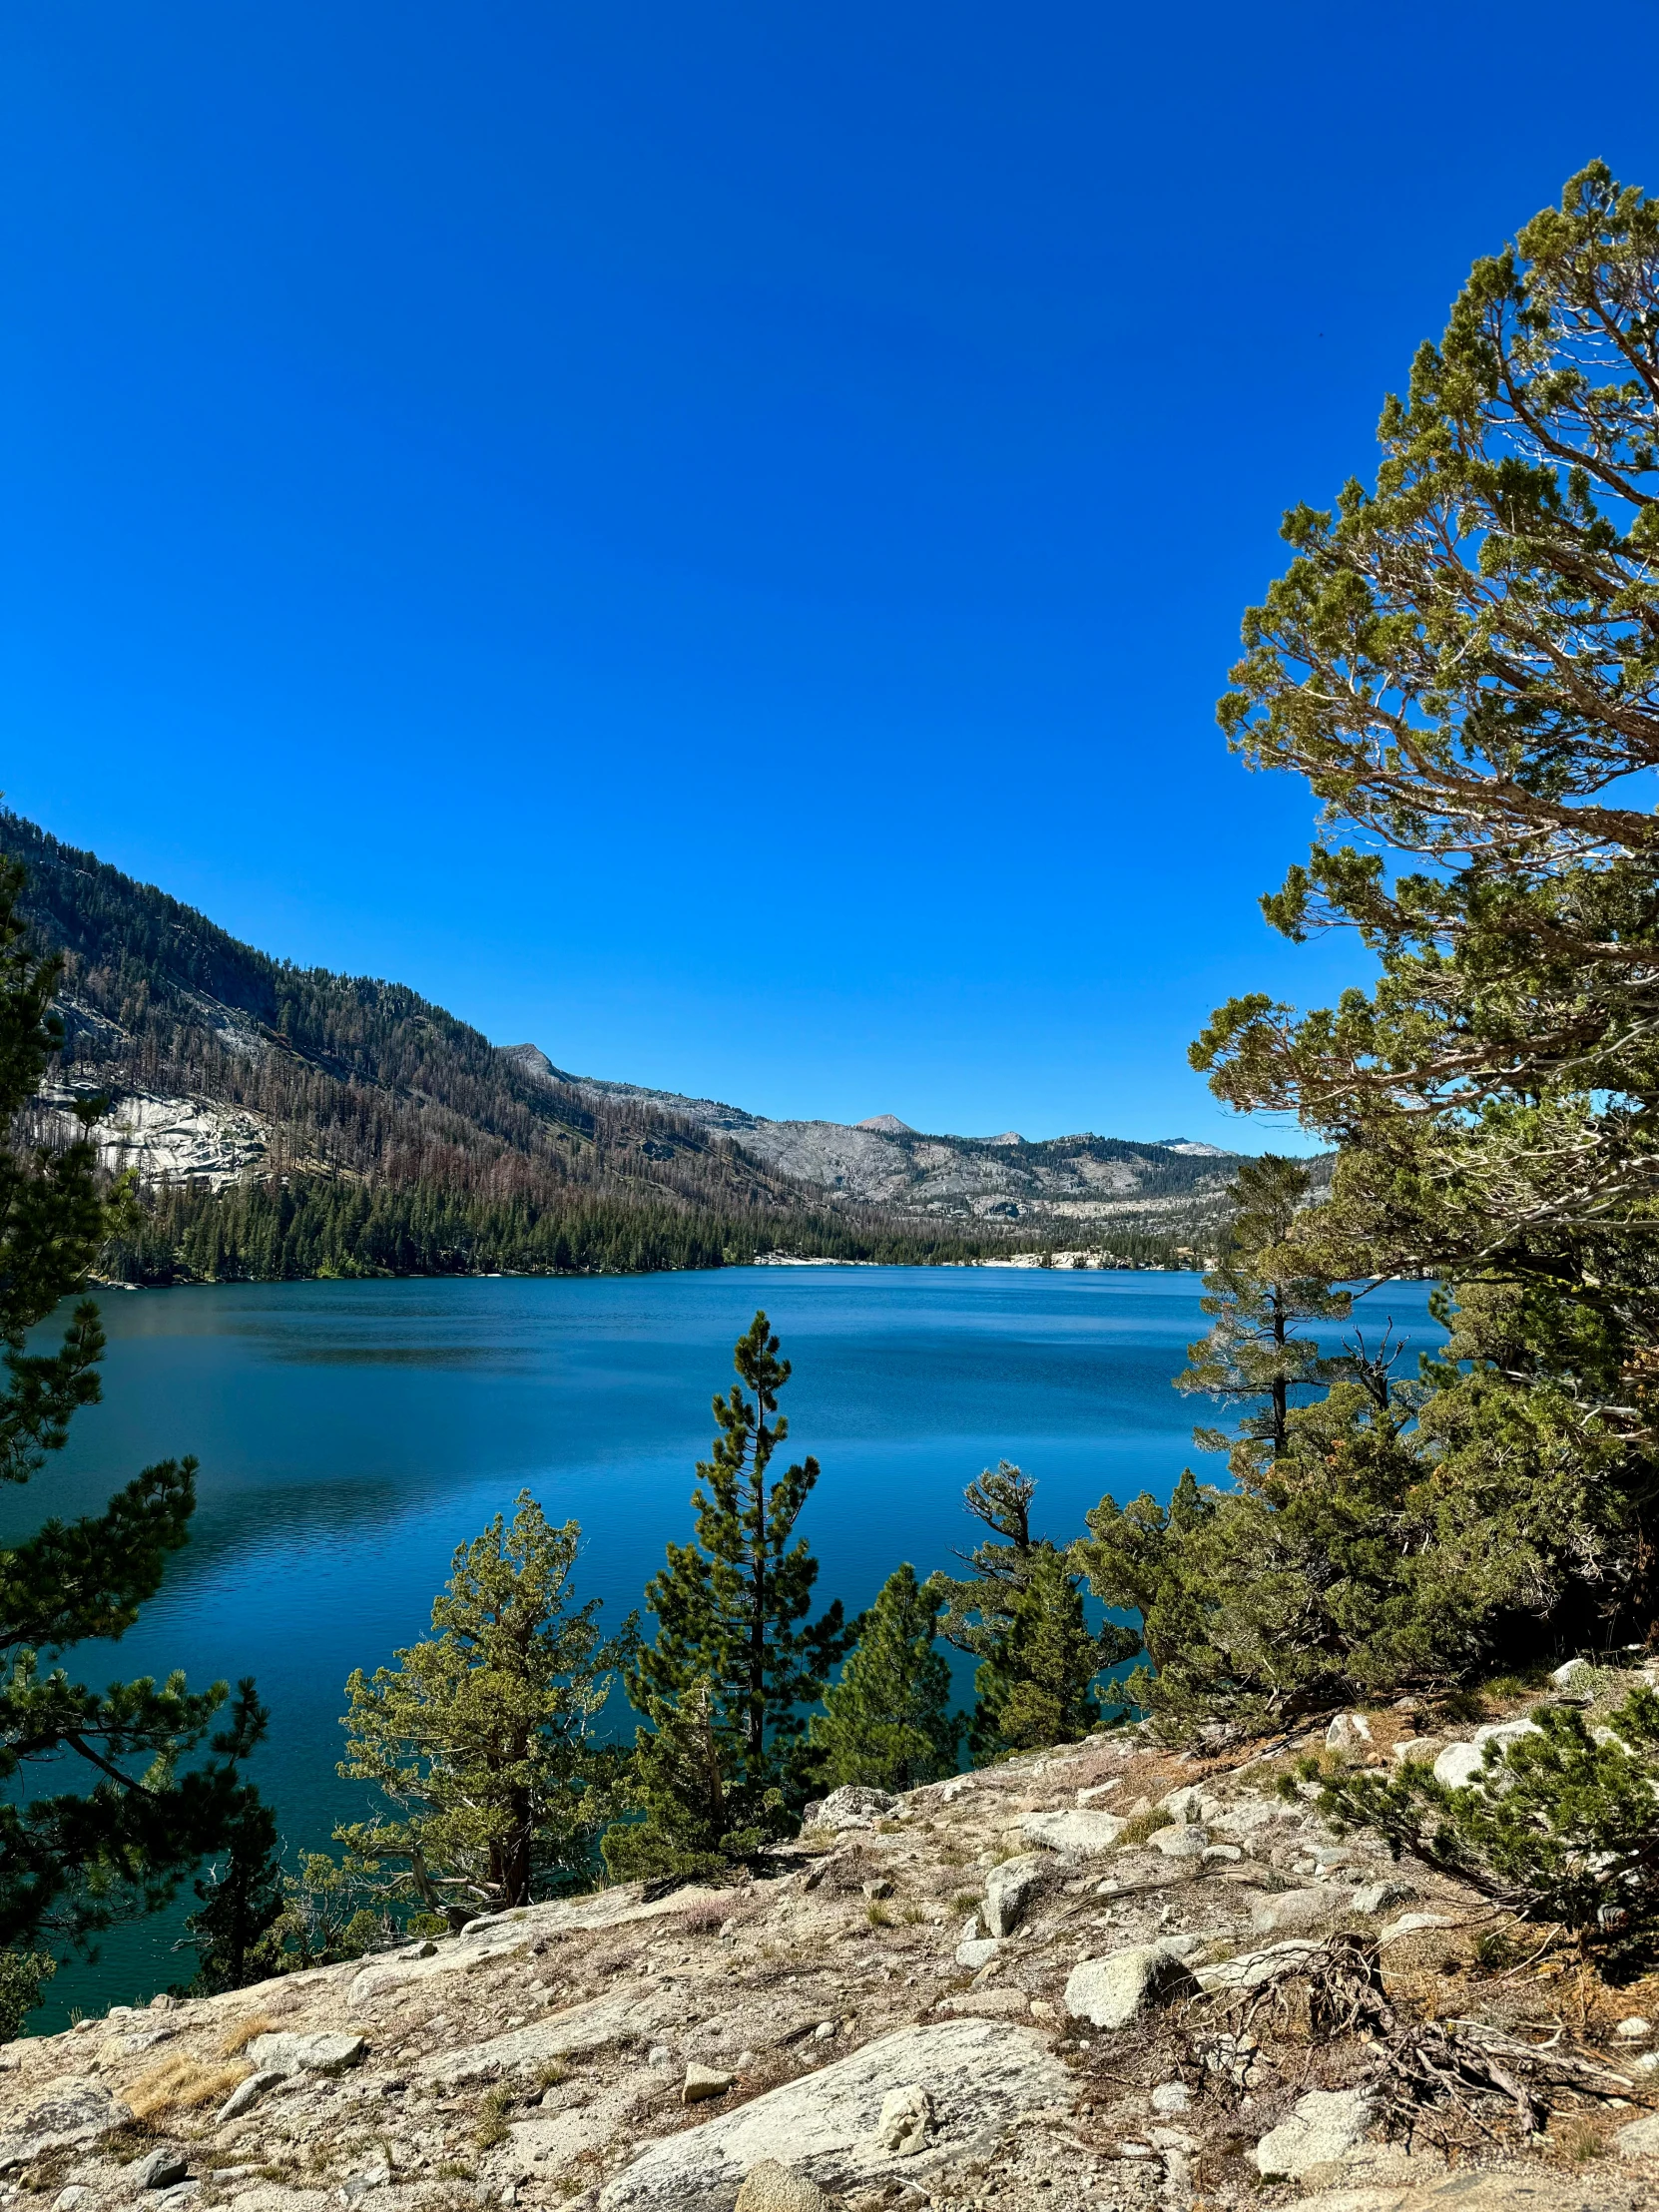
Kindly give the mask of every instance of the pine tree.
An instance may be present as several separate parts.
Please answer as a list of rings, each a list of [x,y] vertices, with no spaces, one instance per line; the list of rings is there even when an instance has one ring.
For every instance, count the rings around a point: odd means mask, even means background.
[[[1140,1649],[1140,1636],[1110,1623],[1097,1635],[1086,1624],[1079,1576],[1071,1572],[1065,1557],[1046,1542],[1034,1548],[1028,1571],[1012,1600],[1005,1624],[976,1675],[977,1703],[969,1731],[970,1752],[980,1765],[1002,1753],[1079,1740],[1101,1725],[1102,1710],[1093,1686],[1100,1671]]]
[[[949,1665],[934,1645],[942,1599],[919,1584],[912,1567],[905,1562],[888,1578],[868,1615],[857,1624],[860,1636],[837,1682],[825,1693],[826,1712],[810,1723],[810,1742],[820,1756],[822,1779],[831,1788],[850,1783],[901,1792],[955,1771],[962,1720],[945,1712],[950,1689]]]
[[[74,1682],[56,1658],[82,1641],[119,1638],[160,1583],[167,1558],[185,1543],[194,1502],[194,1459],[148,1467],[98,1514],[67,1523],[51,1517],[0,1556],[0,1783],[11,1797],[0,1805],[0,2011],[13,2020],[31,2002],[52,1962],[37,1938],[79,1944],[117,1919],[166,1905],[195,1866],[222,1848],[253,1800],[239,1769],[267,1725],[251,1681],[241,1684],[224,1727],[209,1735],[230,1694],[225,1683],[192,1694],[181,1676],[114,1684],[99,1692]],[[101,1195],[91,1134],[100,1102],[82,1102],[70,1142],[32,1150],[0,1145],[0,1342],[6,1350],[0,1403],[0,1479],[25,1484],[65,1442],[74,1412],[100,1396],[97,1369],[104,1343],[96,1305],[80,1300],[54,1349],[28,1350],[30,1334],[83,1285],[103,1240],[123,1219],[125,1191]],[[0,1113],[9,1122],[32,1100],[64,1036],[51,1005],[62,963],[31,952],[19,908],[25,871],[11,860],[0,862]],[[42,1790],[30,1771],[82,1772],[87,1789]]]
[[[736,1760],[732,1738],[719,1730],[716,1685],[702,1676],[686,1687],[677,1705],[652,1698],[646,1712],[650,1727],[640,1729],[628,1781],[629,1806],[644,1818],[612,1826],[603,1839],[604,1859],[613,1880],[697,1880],[757,1851],[786,1828],[781,1790],[767,1791],[758,1803],[748,1794],[749,1825],[735,1827],[744,1794],[734,1789]]]
[[[996,1469],[985,1469],[964,1489],[964,1509],[993,1532],[968,1552],[955,1554],[972,1570],[968,1577],[951,1577],[936,1572],[928,1583],[945,1607],[939,1633],[958,1649],[981,1658],[990,1656],[1006,1626],[1015,1600],[1040,1549],[1030,1533],[1030,1510],[1036,1483],[1011,1462],[1000,1460]]]
[[[574,1520],[555,1529],[527,1491],[520,1493],[510,1527],[499,1513],[480,1536],[455,1550],[450,1581],[432,1606],[432,1636],[395,1654],[396,1666],[348,1679],[347,1755],[338,1772],[379,1786],[400,1816],[341,1826],[334,1838],[365,1863],[397,1862],[402,1872],[392,1891],[460,1921],[472,1912],[520,1906],[587,1871],[594,1837],[609,1816],[616,1757],[590,1740],[589,1727],[608,1697],[620,1649],[601,1645],[596,1621],[600,1600],[575,1605],[570,1581],[581,1534]]]
[[[630,1700],[649,1725],[639,1736],[640,1774],[653,1772],[649,1732],[699,1684],[708,1685],[708,1723],[719,1751],[724,1810],[730,1834],[776,1832],[785,1802],[804,1796],[807,1777],[804,1709],[817,1701],[850,1641],[837,1600],[814,1623],[809,1618],[819,1566],[795,1526],[821,1472],[812,1456],[774,1477],[770,1466],[790,1427],[776,1406],[791,1372],[763,1311],[734,1349],[739,1383],[713,1403],[718,1429],[710,1459],[697,1465],[703,1487],[694,1493],[697,1542],[668,1545],[668,1568],[650,1582],[645,1596],[659,1623],[656,1642],[637,1648],[626,1676]]]
[[[1456,1304],[1453,1344],[1419,1419],[1430,1469],[1391,1532],[1397,1559],[1454,1598],[1478,1586],[1476,1633],[1456,1635],[1457,1671],[1505,1672],[1548,1653],[1659,1637],[1659,1038],[1651,1014],[1659,932],[1651,775],[1659,754],[1654,527],[1659,489],[1659,201],[1591,163],[1499,253],[1475,262],[1439,338],[1415,349],[1406,390],[1384,398],[1376,479],[1285,513],[1291,564],[1244,619],[1245,648],[1219,719],[1251,767],[1291,771],[1325,804],[1315,846],[1262,907],[1286,936],[1349,929],[1372,957],[1331,1005],[1299,1011],[1255,991],[1220,1007],[1190,1056],[1238,1109],[1289,1112],[1338,1154],[1329,1202],[1299,1221],[1293,1237],[1328,1277],[1433,1276]]]
[[[1194,1432],[1205,1449],[1228,1449],[1234,1475],[1243,1482],[1261,1482],[1270,1464],[1286,1453],[1293,1394],[1319,1388],[1329,1378],[1317,1341],[1298,1333],[1299,1324],[1345,1318],[1352,1307],[1349,1293],[1334,1291],[1288,1243],[1298,1213],[1307,1203],[1311,1180],[1308,1168],[1296,1160],[1269,1155],[1244,1163],[1229,1190],[1233,1211],[1220,1264],[1206,1276],[1202,1310],[1216,1320],[1208,1336],[1188,1347],[1190,1364],[1174,1382],[1178,1390],[1207,1394],[1226,1404],[1255,1400],[1258,1408],[1244,1416],[1234,1436],[1209,1427]]]

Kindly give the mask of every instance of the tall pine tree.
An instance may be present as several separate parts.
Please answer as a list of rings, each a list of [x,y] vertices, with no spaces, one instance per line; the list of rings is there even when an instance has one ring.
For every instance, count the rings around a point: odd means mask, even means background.
[[[1007,1618],[975,1677],[977,1701],[968,1736],[975,1763],[983,1764],[1001,1754],[1079,1740],[1101,1725],[1101,1706],[1093,1688],[1098,1673],[1140,1649],[1139,1635],[1108,1622],[1098,1634],[1087,1628],[1080,1579],[1054,1545],[1043,1543],[1034,1548],[1030,1567],[1012,1601]]]
[[[1209,1335],[1188,1347],[1190,1365],[1176,1379],[1177,1389],[1211,1396],[1221,1404],[1251,1403],[1232,1436],[1214,1427],[1194,1431],[1204,1449],[1229,1449],[1232,1471],[1241,1482],[1260,1482],[1273,1461],[1283,1457],[1289,1445],[1291,1411],[1299,1396],[1321,1388],[1331,1378],[1316,1340],[1300,1332],[1304,1324],[1342,1319],[1351,1311],[1350,1295],[1332,1288],[1289,1243],[1297,1215],[1307,1205],[1312,1180],[1307,1166],[1296,1160],[1267,1154],[1242,1166],[1229,1191],[1233,1209],[1220,1262],[1206,1277],[1202,1310],[1215,1320]]]
[[[1031,1536],[1030,1513],[1036,1482],[1004,1458],[995,1469],[986,1469],[965,1487],[964,1509],[991,1532],[968,1551],[955,1554],[971,1570],[967,1576],[932,1575],[928,1585],[944,1604],[939,1633],[958,1649],[983,1659],[991,1653],[1005,1629],[1015,1601],[1040,1548]]]
[[[66,1523],[52,1516],[0,1557],[0,1976],[7,2019],[18,2019],[51,1966],[50,1942],[81,1945],[116,1919],[167,1904],[194,1866],[226,1845],[253,1797],[239,1770],[266,1725],[251,1681],[190,1693],[181,1676],[116,1683],[99,1692],[72,1680],[58,1658],[81,1641],[119,1639],[160,1584],[167,1558],[185,1543],[194,1502],[194,1459],[148,1467],[99,1513]],[[74,1411],[100,1397],[97,1368],[104,1342],[96,1306],[82,1298],[52,1349],[28,1352],[28,1335],[82,1287],[117,1210],[100,1192],[92,1131],[101,1102],[84,1101],[71,1142],[32,1150],[0,1144],[0,1342],[5,1346],[0,1407],[0,1479],[25,1484],[65,1442]],[[26,884],[21,866],[0,861],[0,1111],[9,1123],[34,1096],[64,1036],[51,1004],[61,964],[30,949],[19,904]],[[85,1788],[41,1788],[40,1770],[82,1779]],[[229,1701],[228,1724],[209,1735]]]
[[[625,1676],[631,1701],[653,1728],[698,1685],[707,1684],[708,1724],[720,1756],[723,1815],[734,1836],[776,1825],[787,1802],[802,1795],[807,1777],[804,1709],[815,1703],[850,1641],[837,1600],[815,1622],[810,1617],[819,1565],[795,1527],[821,1472],[812,1456],[775,1475],[772,1460],[790,1432],[777,1400],[792,1372],[763,1311],[734,1349],[738,1384],[713,1404],[718,1428],[710,1459],[698,1465],[695,1543],[668,1546],[668,1567],[650,1582],[645,1596],[659,1623],[655,1644],[641,1646]]]

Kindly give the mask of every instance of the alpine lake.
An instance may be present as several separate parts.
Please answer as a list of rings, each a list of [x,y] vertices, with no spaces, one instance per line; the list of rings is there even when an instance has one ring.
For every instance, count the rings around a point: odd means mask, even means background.
[[[368,1811],[366,1792],[338,1777],[344,1680],[421,1636],[455,1549],[528,1488],[553,1521],[579,1520],[584,1541],[576,1595],[603,1599],[602,1623],[618,1625],[663,1563],[665,1541],[692,1535],[691,1490],[713,1432],[710,1398],[731,1386],[733,1341],[763,1307],[793,1364],[786,1462],[813,1452],[824,1471],[799,1525],[821,1563],[819,1594],[857,1610],[902,1559],[925,1575],[982,1532],[961,1510],[963,1485],[1003,1457],[1037,1478],[1036,1531],[1067,1541],[1102,1495],[1168,1497],[1185,1464],[1225,1480],[1222,1462],[1195,1453],[1190,1430],[1213,1411],[1170,1386],[1206,1323],[1197,1276],[1159,1273],[798,1266],[596,1279],[458,1279],[214,1286],[100,1296],[109,1341],[102,1403],[77,1415],[69,1445],[24,1489],[6,1494],[0,1541],[14,1540],[47,1517],[94,1512],[146,1463],[191,1452],[202,1462],[193,1535],[134,1629],[117,1644],[77,1647],[65,1663],[90,1684],[185,1669],[192,1686],[254,1675],[273,1722],[250,1771],[276,1809],[288,1852],[326,1847],[334,1824]],[[195,1958],[174,1948],[189,1887],[175,1911],[104,1936],[96,1961],[66,1963],[29,2026],[37,2033],[188,1978]],[[1441,1344],[1424,1284],[1388,1283],[1363,1302],[1368,1343],[1390,1321],[1410,1373],[1418,1350]],[[81,1786],[85,1775],[48,1767],[32,1787]],[[957,1694],[971,1698],[971,1667],[962,1664]]]

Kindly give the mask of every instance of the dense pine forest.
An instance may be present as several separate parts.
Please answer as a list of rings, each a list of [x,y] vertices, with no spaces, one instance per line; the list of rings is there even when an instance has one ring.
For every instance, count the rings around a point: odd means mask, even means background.
[[[201,1182],[147,1193],[132,1211],[131,1224],[105,1247],[101,1270],[112,1280],[153,1286],[175,1282],[487,1273],[625,1273],[749,1264],[774,1241],[793,1255],[900,1265],[937,1264],[979,1257],[984,1245],[877,1228],[862,1233],[832,1216],[620,1199],[578,1193],[548,1198],[525,1192],[504,1200],[428,1185],[394,1187],[357,1180],[298,1175],[259,1177],[215,1193]]]

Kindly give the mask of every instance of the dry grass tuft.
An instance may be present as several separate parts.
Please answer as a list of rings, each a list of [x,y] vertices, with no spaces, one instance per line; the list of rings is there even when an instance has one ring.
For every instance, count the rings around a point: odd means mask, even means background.
[[[147,2121],[163,2113],[190,2109],[211,2101],[221,2101],[254,2070],[244,2062],[211,2066],[180,2052],[139,2079],[128,2092],[125,2100],[137,2121]]]
[[[1148,1841],[1151,1836],[1174,1824],[1174,1815],[1164,1808],[1154,1807],[1148,1811],[1130,1818],[1118,1836],[1114,1848],[1118,1850],[1131,1850]]]
[[[232,2025],[222,2040],[221,2051],[227,2057],[235,2056],[260,2034],[275,2031],[276,2022],[263,2011],[246,2016]]]
[[[730,1902],[717,1897],[704,1897],[691,1901],[682,1914],[682,1927],[688,1935],[714,1935],[732,1917]]]

